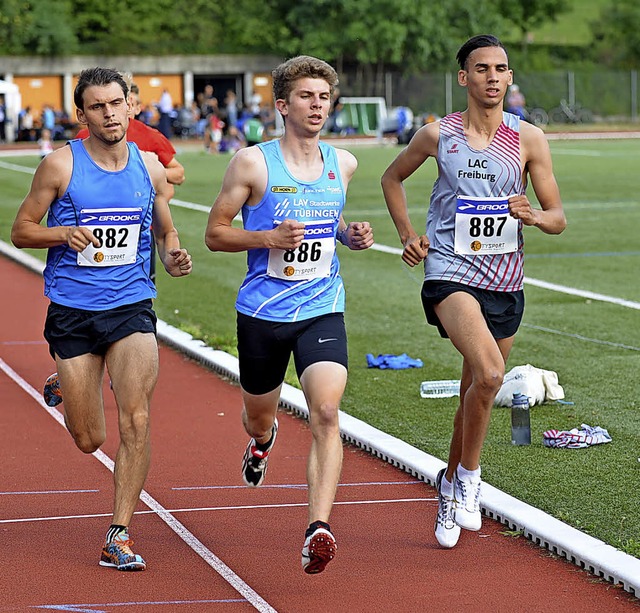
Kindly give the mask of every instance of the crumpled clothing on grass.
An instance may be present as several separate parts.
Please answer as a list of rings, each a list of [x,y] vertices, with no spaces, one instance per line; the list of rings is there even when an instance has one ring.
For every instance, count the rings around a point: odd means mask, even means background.
[[[409,357],[406,353],[400,355],[388,354],[380,354],[376,357],[372,354],[366,354],[367,364],[369,368],[391,369],[396,369],[419,368],[423,366],[422,360]]]
[[[582,424],[580,429],[574,428],[569,431],[560,431],[553,429],[548,430],[543,433],[543,444],[548,447],[565,448],[585,448],[594,445],[607,443],[613,441],[607,430],[598,426],[592,427],[586,424]]]

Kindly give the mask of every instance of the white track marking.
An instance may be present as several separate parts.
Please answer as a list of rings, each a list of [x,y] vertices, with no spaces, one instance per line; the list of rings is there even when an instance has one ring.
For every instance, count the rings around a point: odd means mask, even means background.
[[[140,499],[155,513],[192,549],[210,566],[237,591],[260,612],[271,613],[277,611],[272,607],[214,554],[168,511],[143,489]],[[4,361],[0,357],[0,369],[54,418],[60,425],[66,429],[63,416],[59,411],[46,405],[40,393],[36,390]],[[113,473],[114,463],[101,449],[91,454]]]

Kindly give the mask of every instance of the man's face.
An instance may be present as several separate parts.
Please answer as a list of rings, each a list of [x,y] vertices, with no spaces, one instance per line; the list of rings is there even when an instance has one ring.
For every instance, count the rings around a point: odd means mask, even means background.
[[[122,89],[118,83],[114,82],[105,86],[90,86],[84,91],[83,98],[84,106],[83,110],[77,109],[78,122],[86,124],[91,135],[96,137],[106,143],[117,143],[124,139],[129,121],[130,106],[124,96]]]
[[[460,85],[467,87],[469,96],[481,105],[489,108],[501,104],[508,90],[508,86],[512,84],[513,72],[509,69],[507,55],[501,47],[482,47],[473,51],[467,59],[466,69],[458,71],[458,81]]]
[[[286,121],[288,128],[295,124],[310,132],[316,133],[320,131],[326,122],[331,105],[331,90],[329,85],[324,79],[310,78],[305,77],[295,81],[288,100],[281,99],[276,101],[276,106]]]

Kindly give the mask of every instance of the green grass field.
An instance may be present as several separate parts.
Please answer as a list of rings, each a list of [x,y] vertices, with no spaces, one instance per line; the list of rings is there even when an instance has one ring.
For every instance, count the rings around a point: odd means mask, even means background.
[[[633,140],[552,141],[551,145],[556,173],[566,208],[568,228],[561,236],[547,236],[534,229],[526,229],[526,277],[565,286],[565,291],[551,291],[528,284],[524,287],[528,307],[507,368],[527,363],[557,372],[570,405],[552,403],[532,408],[533,444],[529,447],[513,447],[510,442],[509,410],[495,408],[483,456],[483,478],[495,486],[628,553],[640,557],[640,516],[638,512],[640,405],[637,382],[640,365],[640,286],[638,282],[640,210],[637,168],[638,142]],[[419,385],[422,380],[459,378],[461,359],[450,343],[424,322],[419,296],[422,272],[403,266],[399,256],[373,250],[354,252],[339,248],[347,294],[347,324],[350,347],[350,375],[343,410],[435,456],[446,459],[456,399],[428,400],[419,397]],[[202,240],[208,213],[175,205],[172,212],[183,241],[195,258],[192,277],[175,281],[159,270],[157,310],[161,318],[216,347],[235,352],[235,294],[245,272],[245,254],[209,253]],[[352,148],[360,164],[350,187],[345,219],[372,221],[378,245],[400,246],[386,209],[379,184],[380,175],[399,151],[397,146]],[[228,156],[209,156],[199,151],[179,151],[179,158],[186,168],[187,182],[177,190],[176,199],[209,207],[218,191]],[[15,212],[28,189],[37,157],[0,158],[0,239],[7,241]],[[608,428],[614,442],[581,450],[548,449],[542,446],[541,433],[548,428],[569,429],[584,423]],[[406,183],[411,215],[417,229],[424,225],[429,193],[435,176],[435,163],[431,160]],[[422,369],[394,371],[367,368],[365,354],[405,353],[425,361]],[[576,296],[573,288],[629,301],[627,305]],[[431,530],[431,519],[417,529]]]
[[[599,19],[603,9],[610,4],[610,0],[569,0],[570,9],[558,17],[556,21],[545,24],[531,33],[531,44],[574,45],[588,45],[592,40],[591,24]],[[516,35],[512,33],[513,40],[517,41]]]

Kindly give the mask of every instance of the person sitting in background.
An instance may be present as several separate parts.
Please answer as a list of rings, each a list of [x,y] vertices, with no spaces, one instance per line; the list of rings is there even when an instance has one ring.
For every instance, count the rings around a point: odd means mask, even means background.
[[[258,113],[242,124],[247,146],[254,145],[264,141],[265,132],[263,124]]]
[[[527,120],[526,107],[526,101],[524,96],[517,84],[513,84],[509,88],[508,94],[506,100],[506,111],[519,117],[524,120]]]
[[[40,154],[42,160],[44,158],[48,155],[53,151],[53,142],[51,137],[51,133],[47,128],[42,129],[40,139],[39,138],[38,143],[40,150]]]

